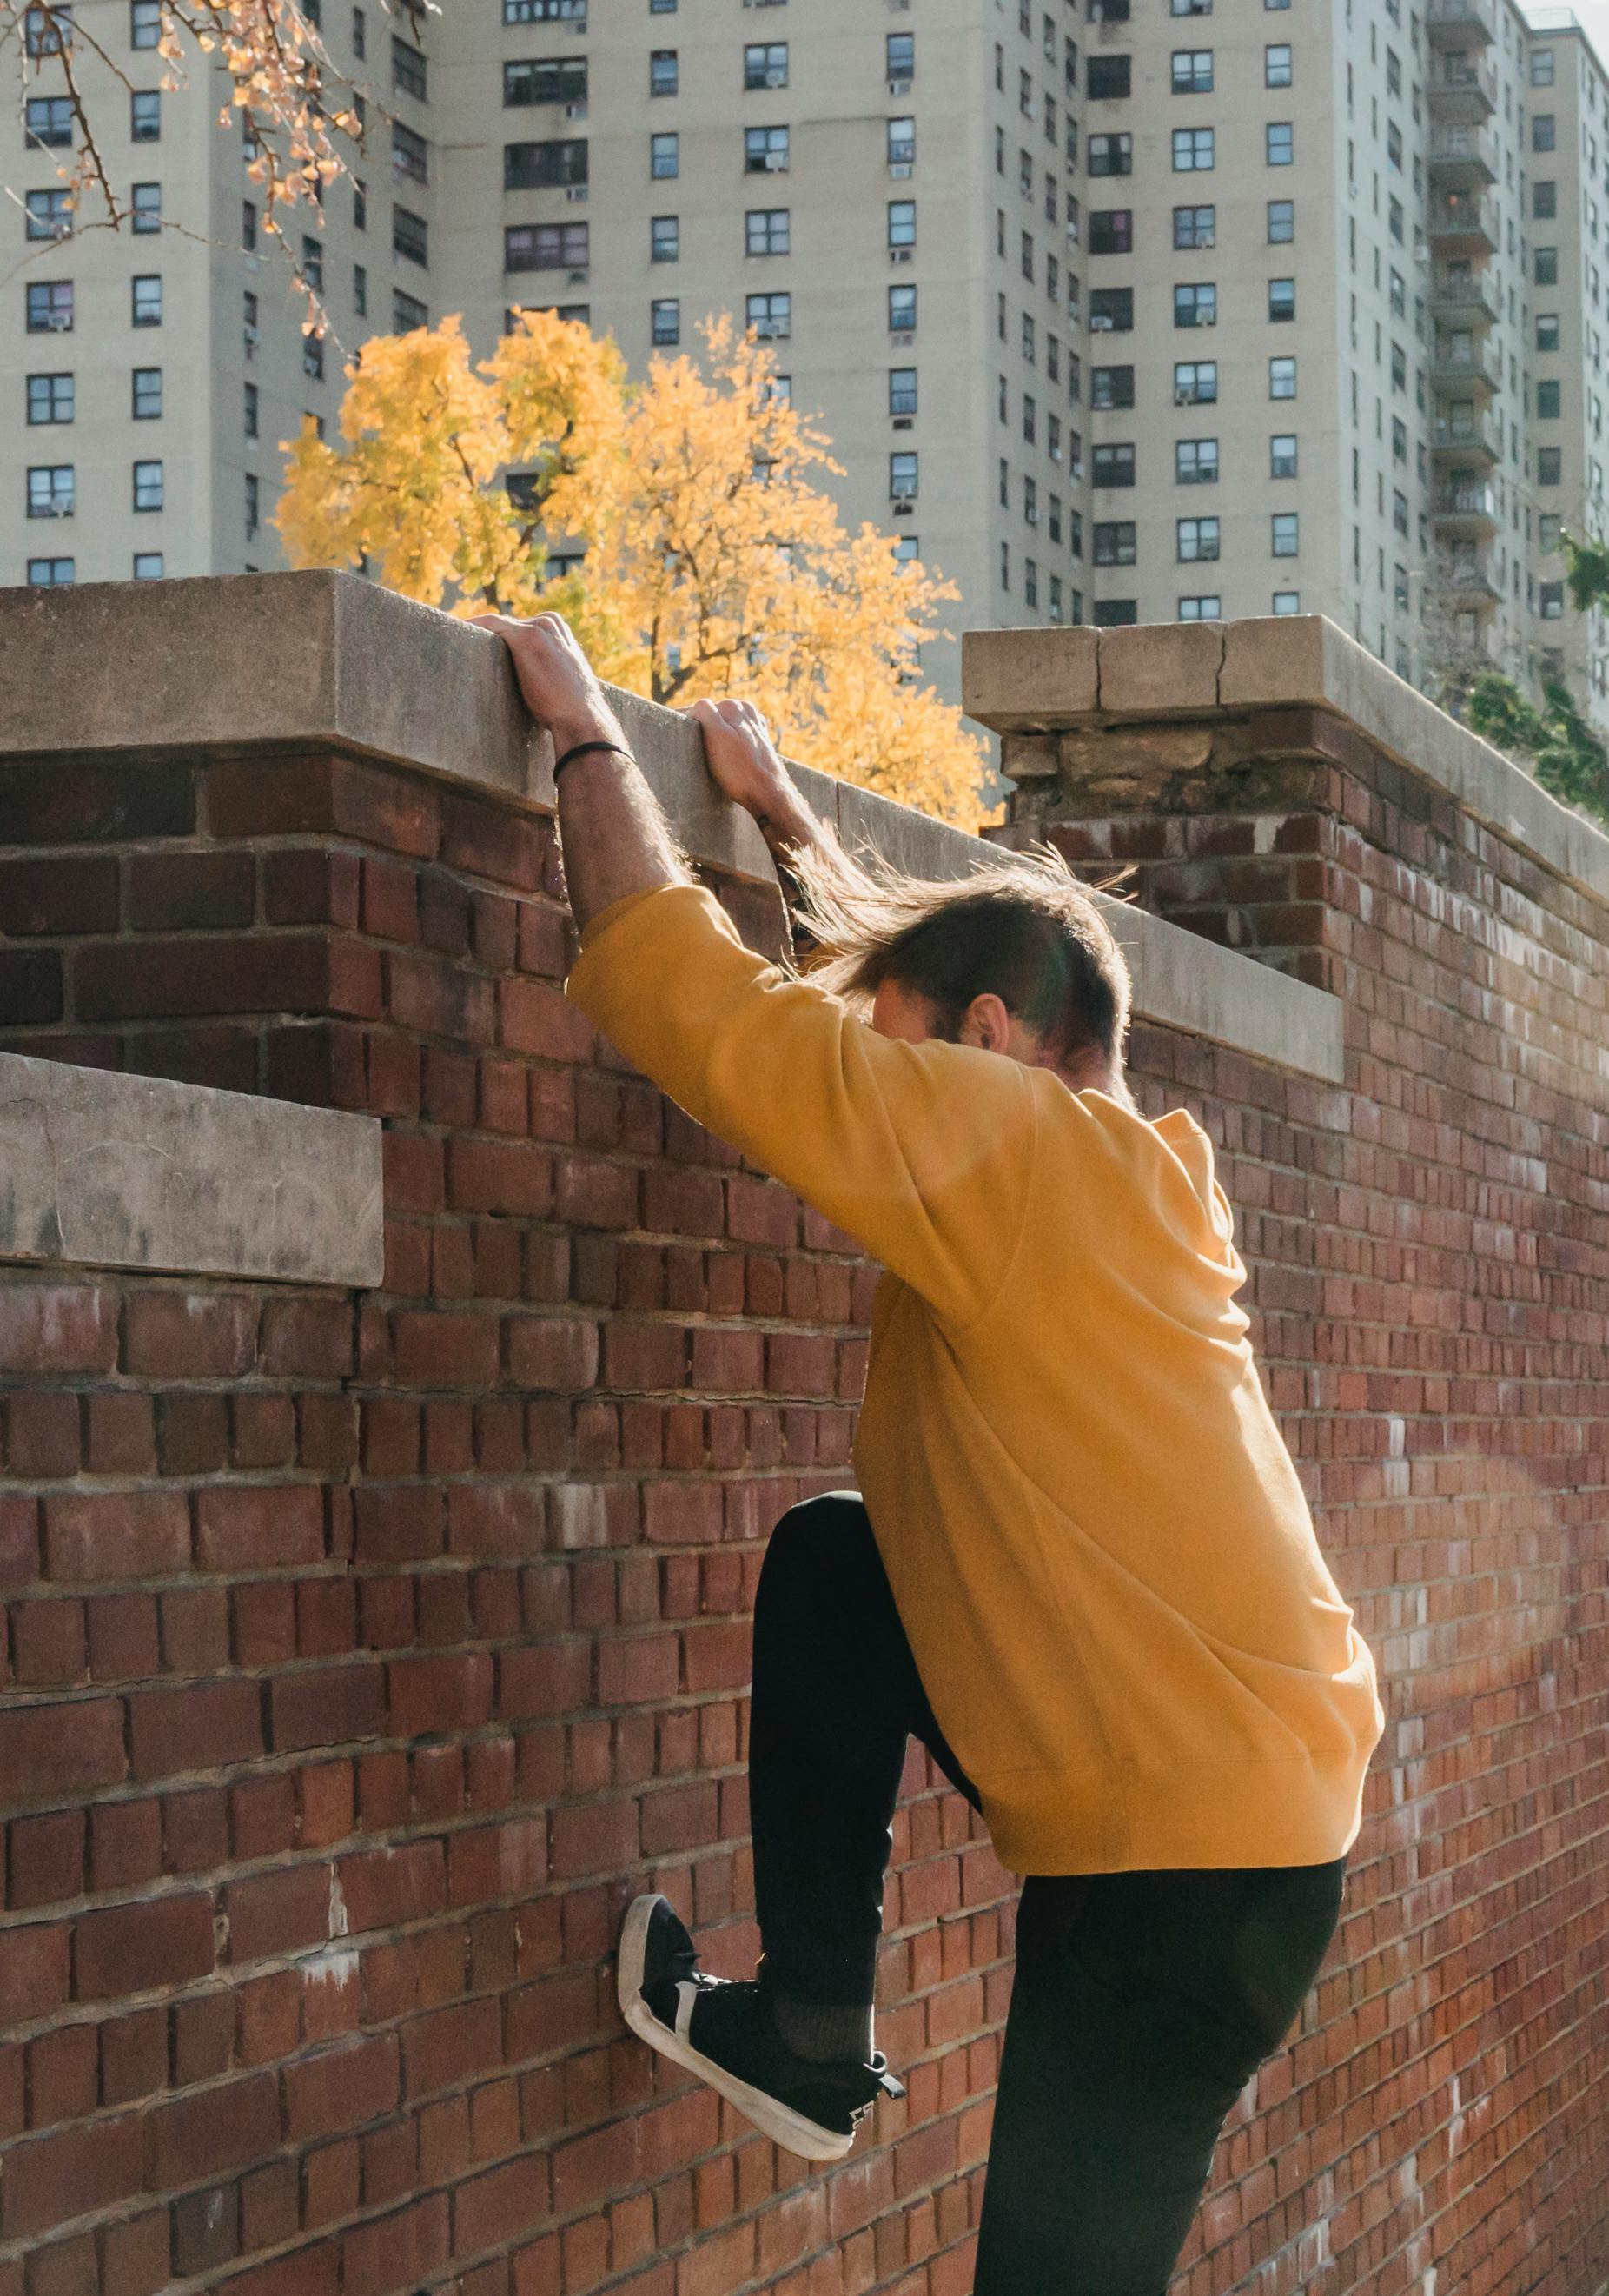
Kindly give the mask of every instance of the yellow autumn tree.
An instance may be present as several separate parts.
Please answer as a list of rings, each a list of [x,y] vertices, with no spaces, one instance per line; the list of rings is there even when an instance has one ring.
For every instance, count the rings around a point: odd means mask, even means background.
[[[368,566],[391,587],[457,612],[563,611],[608,679],[663,701],[683,704],[706,695],[744,695],[767,714],[789,755],[966,827],[978,821],[985,749],[920,675],[920,646],[941,635],[937,610],[958,593],[869,524],[850,537],[816,479],[837,472],[826,440],[777,389],[772,352],[722,318],[706,325],[705,360],[656,358],[641,383],[630,384],[616,345],[550,313],[526,313],[489,360],[473,362],[458,320],[366,343],[348,369],[339,446],[305,430],[289,451],[288,483],[274,518],[294,565]],[[563,571],[550,570],[547,549],[565,545]]]

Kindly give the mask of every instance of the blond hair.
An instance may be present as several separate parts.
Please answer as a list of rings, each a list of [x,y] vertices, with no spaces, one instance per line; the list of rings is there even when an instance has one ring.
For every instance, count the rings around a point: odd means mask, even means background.
[[[795,951],[783,968],[831,991],[865,1019],[878,986],[889,979],[926,996],[937,1007],[939,1032],[953,1040],[974,996],[997,994],[1012,1017],[1036,1033],[1058,1062],[1070,1062],[1090,1050],[1120,1062],[1130,1019],[1131,987],[1127,964],[1093,894],[1125,879],[1126,870],[1091,890],[1074,875],[1063,856],[1046,841],[977,863],[965,878],[933,881],[911,875],[873,848],[852,857],[825,828],[779,865],[795,919]]]

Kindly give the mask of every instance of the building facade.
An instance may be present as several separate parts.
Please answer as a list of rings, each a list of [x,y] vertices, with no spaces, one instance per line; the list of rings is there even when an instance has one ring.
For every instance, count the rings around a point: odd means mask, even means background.
[[[79,14],[135,85],[103,76],[109,157],[134,188],[135,228],[60,238],[61,152],[73,130],[41,57],[15,172],[22,261],[0,332],[12,415],[0,428],[0,569],[5,581],[122,578],[274,566],[281,440],[338,411],[342,357],[366,336],[459,312],[484,351],[519,306],[556,307],[615,335],[632,366],[698,345],[703,318],[731,311],[772,342],[792,394],[832,435],[845,521],[874,521],[960,586],[954,625],[1152,621],[1322,611],[1427,688],[1489,660],[1525,678],[1561,666],[1598,714],[1609,718],[1609,656],[1602,619],[1567,609],[1559,534],[1609,531],[1602,428],[1609,265],[1609,78],[1567,9],[1523,15],[1498,0],[473,0],[425,22],[323,0],[322,30],[335,62],[367,90],[367,149],[291,239],[326,300],[337,340],[308,341],[282,258],[267,250],[240,133],[217,127],[217,78],[198,63],[185,90],[160,91],[151,0],[80,0]],[[929,672],[954,692],[954,649],[932,648]]]

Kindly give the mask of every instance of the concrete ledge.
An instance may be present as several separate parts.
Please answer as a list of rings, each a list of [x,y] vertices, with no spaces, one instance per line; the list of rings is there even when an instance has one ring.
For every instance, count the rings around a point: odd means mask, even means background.
[[[1433,704],[1326,618],[1313,615],[1251,619],[1217,625],[1146,625],[1114,629],[979,631],[963,637],[963,704],[971,716],[999,733],[1024,734],[1244,717],[1260,709],[1302,705],[1329,711],[1537,861],[1596,898],[1609,898],[1609,836],[1543,791],[1530,775]]]
[[[310,572],[0,592],[0,771],[6,757],[128,756],[186,750],[255,755],[316,747],[387,760],[536,811],[554,808],[551,744],[531,728],[498,640],[350,574]],[[1333,1081],[1340,1076],[1340,1012],[1322,993],[1115,904],[1115,922],[1136,975],[1137,1013]],[[633,695],[614,695],[648,780],[688,852],[715,868],[764,884],[777,882],[769,850],[751,819],[723,799],[704,768],[698,733],[676,714]],[[851,849],[869,844],[920,874],[960,877],[1006,849],[831,776],[794,767],[800,791]],[[1081,629],[988,633],[982,653],[970,637],[965,660],[1002,688],[1026,694],[1045,723],[1094,710],[1098,698],[1095,632]]]
[[[371,1119],[164,1080],[0,1054],[0,1259],[216,1275],[346,1287],[373,1287],[383,1274],[380,1125]]]

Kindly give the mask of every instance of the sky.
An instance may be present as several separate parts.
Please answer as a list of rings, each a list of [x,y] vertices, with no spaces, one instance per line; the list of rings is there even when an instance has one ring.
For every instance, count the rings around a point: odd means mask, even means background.
[[[1564,0],[1586,29],[1605,67],[1609,70],[1609,0]]]

